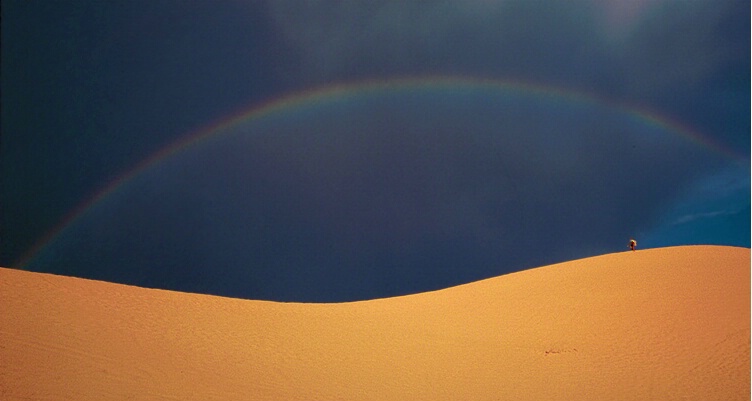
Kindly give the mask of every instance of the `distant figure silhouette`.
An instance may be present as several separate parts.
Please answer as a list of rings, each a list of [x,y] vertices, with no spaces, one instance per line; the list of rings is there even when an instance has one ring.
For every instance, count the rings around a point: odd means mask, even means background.
[[[634,252],[637,244],[636,240],[632,239],[630,239],[629,244],[630,249]]]

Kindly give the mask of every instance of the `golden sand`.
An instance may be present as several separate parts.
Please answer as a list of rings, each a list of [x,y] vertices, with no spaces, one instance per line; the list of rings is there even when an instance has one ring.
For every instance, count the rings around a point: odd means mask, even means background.
[[[392,298],[337,304],[312,304],[253,301],[151,289],[0,268],[0,400],[678,400],[750,400],[750,250],[742,247],[690,246],[624,252],[551,265],[432,292]]]

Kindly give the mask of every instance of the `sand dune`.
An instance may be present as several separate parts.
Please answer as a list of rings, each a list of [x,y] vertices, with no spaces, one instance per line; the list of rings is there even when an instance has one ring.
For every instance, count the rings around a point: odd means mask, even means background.
[[[548,266],[437,291],[401,297],[340,304],[304,304],[251,301],[143,288],[0,268],[0,400],[681,400],[750,400],[750,250],[743,248],[695,246],[624,252]]]

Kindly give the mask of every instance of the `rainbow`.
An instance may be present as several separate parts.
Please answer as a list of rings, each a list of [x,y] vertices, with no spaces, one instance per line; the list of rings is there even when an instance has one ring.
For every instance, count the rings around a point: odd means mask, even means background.
[[[209,138],[220,135],[237,126],[287,112],[306,105],[316,104],[336,99],[345,100],[366,94],[371,94],[430,89],[443,90],[476,89],[505,91],[561,101],[605,106],[633,117],[646,124],[667,132],[672,132],[691,142],[715,152],[736,162],[748,165],[748,160],[727,147],[715,141],[689,126],[661,114],[595,94],[565,88],[520,81],[447,76],[436,76],[366,81],[330,85],[275,98],[226,117],[214,123],[188,134],[182,139],[162,149],[145,159],[92,195],[69,213],[14,264],[18,268],[24,268],[35,256],[94,205],[105,199],[135,177],[163,161],[201,143]]]

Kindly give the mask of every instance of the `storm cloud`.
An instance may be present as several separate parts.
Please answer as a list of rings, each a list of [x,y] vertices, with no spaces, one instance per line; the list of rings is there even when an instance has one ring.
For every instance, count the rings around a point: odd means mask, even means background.
[[[626,249],[628,237],[643,234],[641,246],[718,241],[749,247],[749,236],[727,216],[749,216],[750,4],[743,1],[446,1],[310,2],[287,0],[193,4],[164,0],[121,6],[83,2],[74,7],[17,2],[4,7],[2,185],[1,265],[16,264],[27,252],[42,249],[26,268],[154,287],[253,298],[314,301],[362,299],[436,289],[548,263]],[[343,84],[355,95],[312,100],[281,111],[278,116],[247,122],[151,167],[90,208],[61,232],[52,230],[72,210],[157,151],[228,115],[320,91]],[[362,91],[362,82],[385,83],[419,80],[453,82],[445,86],[407,85],[394,90]],[[679,237],[674,230],[708,219],[714,229]],[[731,192],[694,190],[700,184],[719,189],[730,177],[736,184]],[[476,82],[497,82],[486,88]]]
[[[622,250],[626,238],[651,224],[657,206],[668,202],[678,189],[696,177],[696,168],[721,163],[674,132],[651,125],[632,114],[590,101],[574,101],[539,93],[457,82],[443,86],[419,85],[380,91],[352,90],[357,95],[313,100],[258,121],[252,120],[156,164],[98,204],[65,233],[34,266],[56,262],[74,269],[69,273],[116,281],[122,271],[135,268],[141,274],[131,275],[133,284],[253,298],[302,301],[340,301],[398,295],[440,288],[544,264]],[[176,285],[174,277],[194,277]]]

